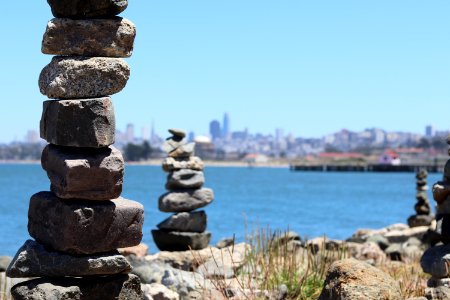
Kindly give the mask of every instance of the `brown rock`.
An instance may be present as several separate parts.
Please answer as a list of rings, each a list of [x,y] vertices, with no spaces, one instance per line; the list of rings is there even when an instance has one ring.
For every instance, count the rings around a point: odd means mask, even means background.
[[[43,54],[60,55],[115,57],[130,57],[132,53],[136,31],[134,24],[128,20],[118,17],[110,19],[98,19],[76,20],[65,18],[56,18],[49,21],[42,42],[42,50]]]
[[[49,192],[40,192],[31,197],[28,214],[28,232],[38,242],[55,250],[72,254],[91,254],[111,251],[123,247],[138,245],[142,238],[143,213],[145,208],[139,203],[121,198],[108,201],[64,200]]]
[[[148,251],[149,247],[145,244],[143,243],[138,244],[140,245],[129,247],[123,248],[119,248],[118,250],[122,255],[127,256],[133,255],[139,258],[140,258],[144,257],[148,255]]]
[[[50,144],[44,148],[41,159],[43,169],[47,171],[47,174],[51,182],[51,191],[61,198],[68,199],[76,198],[90,200],[105,200],[114,199],[120,196],[122,189],[124,166],[124,161],[120,151],[112,146],[107,148],[95,149],[78,148],[54,146]]]
[[[40,123],[40,136],[50,143],[61,146],[84,147],[97,148],[106,147],[114,143],[115,137],[115,121],[114,108],[110,97],[104,97],[103,98],[76,100],[51,100],[43,102],[43,111]]]
[[[52,60],[42,71],[39,78],[39,85],[41,93],[48,96],[49,98],[62,99],[92,98],[108,96],[119,92],[124,88],[128,80],[130,73],[130,69],[127,63],[123,59],[117,58],[96,57],[56,56]]]
[[[115,16],[123,11],[127,8],[128,2],[127,0],[59,0],[46,0],[51,7],[52,13],[55,17],[66,17],[75,19],[82,18],[109,17]]]
[[[373,300],[387,299],[392,300],[399,300],[403,299],[397,282],[385,273],[378,269],[366,263],[358,261],[354,259],[347,259],[334,262],[329,269],[324,283],[324,287],[318,300],[354,300],[358,299]]]

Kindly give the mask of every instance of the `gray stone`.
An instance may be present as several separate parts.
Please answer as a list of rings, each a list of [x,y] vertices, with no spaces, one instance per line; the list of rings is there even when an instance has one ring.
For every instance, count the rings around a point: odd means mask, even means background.
[[[76,20],[65,18],[56,18],[49,21],[42,42],[42,52],[45,54],[75,56],[90,56],[113,57],[130,57],[132,53],[136,31],[135,25],[131,21],[118,17],[110,19],[98,19]]]
[[[425,291],[425,297],[429,300],[446,300],[450,299],[450,288],[445,286],[441,286],[437,287],[431,288],[426,288]]]
[[[0,256],[0,272],[5,272],[8,267],[10,264],[13,258],[9,256]]]
[[[203,249],[208,247],[211,236],[210,232],[197,233],[191,232],[180,232],[170,231],[156,230],[152,230],[153,239],[157,247],[162,251],[185,251],[190,249],[195,250]]]
[[[163,170],[167,172],[171,172],[182,169],[189,169],[193,170],[202,171],[204,168],[204,164],[202,160],[198,157],[194,156],[192,156],[186,159],[177,159],[170,157],[165,158],[163,161],[162,166]]]
[[[122,189],[124,169],[124,161],[121,152],[112,146],[107,148],[93,149],[66,147],[60,147],[49,144],[44,148],[41,159],[43,168],[46,172],[51,182],[51,191],[61,198],[68,199],[74,198],[90,200],[107,200],[114,199],[120,196]]]
[[[165,286],[159,283],[154,283],[150,284],[142,284],[142,289],[145,295],[151,299],[156,300],[179,300],[180,298],[179,294],[171,290]]]
[[[120,198],[109,201],[64,200],[49,192],[40,192],[31,197],[28,214],[28,232],[38,242],[55,250],[72,254],[91,254],[111,251],[120,248],[138,245],[142,238],[142,229],[144,214],[144,207],[137,202]]]
[[[182,139],[186,137],[186,132],[180,129],[174,128],[170,128],[172,129],[168,129],[169,133],[170,133],[176,137],[180,138]]]
[[[395,243],[393,244],[392,244],[388,247],[384,251],[389,258],[393,261],[402,261],[403,259],[403,249],[401,244]]]
[[[99,148],[108,146],[114,143],[115,137],[115,121],[114,108],[110,97],[104,97],[103,98],[76,100],[54,100],[44,101],[43,106],[43,110],[40,123],[40,136],[48,142],[52,144],[63,146],[82,147]]]
[[[39,79],[39,85],[41,93],[48,96],[49,98],[62,99],[93,98],[111,95],[120,92],[125,86],[129,78],[130,73],[130,69],[128,65],[123,59],[117,58],[96,57],[56,56],[52,60],[41,72]]]
[[[131,274],[129,275],[120,275],[100,277],[95,277],[73,278],[69,277],[61,278],[41,278],[23,282],[16,285],[11,289],[11,294],[15,300],[79,300],[143,300],[144,298],[139,278]]]
[[[432,223],[434,219],[434,216],[432,215],[413,215],[409,217],[407,221],[409,226],[412,227],[426,226],[430,226]]]
[[[172,137],[167,139],[166,139],[162,146],[162,149],[167,153],[169,153],[182,146],[187,144],[187,143],[186,139],[182,138]]]
[[[197,212],[183,212],[175,214],[158,224],[157,226],[159,229],[171,231],[192,232],[201,232],[205,231],[207,223],[207,217],[204,211],[199,211]]]
[[[186,158],[194,155],[195,145],[195,143],[187,143],[189,144],[182,145],[172,151],[168,154],[170,156],[168,157],[179,158]]]
[[[231,238],[224,238],[222,239],[218,242],[217,243],[215,247],[219,249],[225,248],[231,246],[235,244],[235,238],[233,237],[229,237]]]
[[[14,278],[33,277],[53,277],[76,276],[107,275],[112,275],[122,273],[127,273],[132,270],[130,265],[123,255],[121,255],[116,251],[108,253],[104,253],[99,255],[79,256],[74,256],[54,251],[48,250],[42,245],[32,240],[27,240],[23,246],[18,251],[11,264],[10,264],[6,273],[8,277]]]
[[[390,244],[388,240],[383,236],[379,234],[375,234],[375,235],[370,236],[367,238],[367,242],[372,242],[377,243],[381,250],[384,250],[389,247]]]
[[[52,14],[56,17],[66,17],[74,19],[82,18],[111,17],[116,15],[120,13],[126,9],[128,4],[128,0],[59,0],[47,0],[47,1],[51,8]]]
[[[448,277],[450,274],[449,270],[450,262],[450,244],[445,245],[441,245],[429,248],[425,251],[420,261],[421,266],[424,272],[430,274],[434,277],[439,278]]]
[[[202,171],[199,171],[187,169],[180,169],[182,170],[177,170],[168,175],[166,185],[166,189],[170,190],[183,189],[189,189],[198,188],[202,187],[205,181],[204,175]]]
[[[442,215],[437,218],[436,227],[436,231],[440,236],[440,240],[445,244],[449,244],[450,242],[450,214],[444,214],[446,215]]]
[[[171,191],[167,193],[162,195],[159,199],[159,210],[163,212],[188,212],[205,206],[209,204],[213,201],[214,195],[213,191],[208,188],[202,188],[200,189],[178,190]]]

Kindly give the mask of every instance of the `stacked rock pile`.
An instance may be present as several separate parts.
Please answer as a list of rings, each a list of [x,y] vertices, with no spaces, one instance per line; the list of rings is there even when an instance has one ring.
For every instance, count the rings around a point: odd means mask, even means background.
[[[42,71],[39,80],[39,86],[42,93],[52,99],[44,102],[40,128],[41,137],[49,142],[42,154],[41,163],[51,182],[50,192],[39,192],[31,197],[28,214],[28,231],[33,240],[28,240],[18,251],[7,271],[8,277],[39,277],[14,286],[11,290],[14,299],[143,299],[139,277],[129,274],[131,267],[124,257],[118,253],[117,248],[133,246],[139,244],[142,238],[143,208],[141,204],[121,197],[124,168],[124,163],[121,153],[114,146],[115,118],[113,105],[109,96],[123,89],[128,79],[130,70],[123,58],[131,56],[135,34],[135,27],[129,20],[115,16],[127,8],[127,0],[47,0],[56,18],[49,21],[42,43],[42,53],[57,55]]]
[[[429,289],[425,292],[430,295],[443,292],[450,294],[450,217],[450,158],[446,163],[444,169],[443,180],[436,183],[432,186],[433,197],[437,204],[436,207],[436,218],[437,222],[436,227],[436,232],[442,244],[429,248],[423,255],[421,259],[421,265],[424,271],[433,277],[428,282]],[[450,135],[447,139],[447,142],[450,146]]]
[[[211,237],[211,233],[206,231],[207,218],[204,211],[193,211],[211,203],[214,196],[212,189],[202,187],[205,181],[203,171],[204,164],[200,158],[194,156],[195,143],[187,143],[185,132],[177,129],[168,129],[172,136],[165,141],[163,148],[168,153],[168,157],[164,160],[162,166],[164,171],[168,172],[167,182],[165,186],[168,192],[159,197],[159,210],[163,212],[171,212],[175,214],[158,224],[158,230],[152,230],[152,234],[155,242],[159,249],[165,251],[182,251],[191,249],[196,250],[202,249],[207,247]]]
[[[426,170],[422,169],[422,170],[418,171],[416,175],[416,188],[417,192],[416,197],[417,201],[414,207],[416,214],[409,217],[407,221],[410,227],[429,226],[434,221],[434,217],[431,212],[430,204],[427,195],[428,186],[427,185],[427,178],[428,174]]]

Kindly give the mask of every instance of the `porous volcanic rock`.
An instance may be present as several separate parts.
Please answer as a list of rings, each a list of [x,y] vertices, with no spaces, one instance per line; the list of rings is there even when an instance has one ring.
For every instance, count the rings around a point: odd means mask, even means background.
[[[64,17],[76,19],[81,18],[111,17],[116,15],[120,13],[126,9],[128,4],[128,0],[60,0],[47,0],[47,1],[51,8],[52,14],[56,17]]]
[[[208,188],[202,188],[199,189],[174,190],[164,194],[159,198],[159,210],[163,212],[187,212],[203,207],[207,205],[213,201],[214,195],[213,190]]]
[[[124,169],[124,161],[121,152],[112,146],[106,148],[94,149],[67,147],[62,147],[49,144],[44,148],[41,159],[43,169],[46,170],[48,176],[51,182],[51,191],[61,198],[68,199],[74,198],[90,200],[107,200],[114,199],[120,196],[122,189]]]
[[[51,98],[60,99],[94,98],[108,96],[120,92],[125,86],[129,78],[130,73],[130,69],[127,63],[121,58],[93,57],[61,56],[55,56],[52,60],[41,72],[39,79],[39,86],[41,93]]]
[[[77,20],[65,18],[56,18],[49,21],[42,42],[42,52],[45,54],[73,56],[89,56],[112,57],[130,57],[132,53],[136,31],[135,25],[131,21],[118,17],[110,19],[99,19]]]
[[[67,200],[62,199],[50,192],[39,192],[31,197],[28,214],[28,232],[38,242],[55,250],[72,254],[91,254],[111,251],[120,248],[138,245],[141,241],[144,210],[143,206],[137,202],[120,198],[109,201]]]
[[[110,97],[105,97],[101,98],[72,100],[49,100],[43,102],[43,110],[40,122],[40,136],[48,142],[52,144],[63,146],[82,147],[97,148],[106,147],[114,143],[115,139],[115,117],[113,104]]]

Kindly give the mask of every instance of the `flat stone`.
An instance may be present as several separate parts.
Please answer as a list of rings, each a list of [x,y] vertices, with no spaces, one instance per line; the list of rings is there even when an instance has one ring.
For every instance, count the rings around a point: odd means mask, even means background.
[[[162,150],[166,152],[167,153],[169,153],[182,146],[187,144],[187,143],[186,139],[182,138],[181,138],[172,137],[165,140],[162,146]]]
[[[126,9],[128,4],[128,0],[47,0],[47,1],[51,8],[52,14],[56,17],[66,17],[75,19],[80,18],[111,17],[116,15],[120,13]]]
[[[39,79],[39,86],[41,93],[51,98],[60,99],[94,98],[108,96],[120,92],[125,86],[128,80],[130,73],[130,69],[127,63],[123,59],[117,58],[97,57],[55,56],[52,60],[41,72]]]
[[[66,200],[59,198],[51,192],[39,192],[31,197],[28,214],[28,232],[38,242],[50,248],[71,254],[91,254],[111,251],[120,248],[138,245],[142,238],[142,229],[144,214],[144,208],[140,203],[122,198],[118,198],[110,201]]]
[[[171,172],[182,169],[189,169],[193,170],[202,171],[204,168],[204,164],[202,160],[198,157],[194,156],[192,156],[185,159],[177,159],[170,157],[165,158],[163,161],[162,166],[163,170],[167,172]]]
[[[41,159],[43,168],[46,172],[51,182],[51,191],[61,198],[68,199],[76,198],[90,200],[108,200],[117,198],[120,196],[122,189],[124,169],[124,161],[121,152],[113,146],[99,149],[92,149],[68,147],[62,147],[49,144],[44,148]]]
[[[131,274],[124,275],[119,275],[100,277],[93,277],[75,278],[71,277],[57,278],[40,278],[23,282],[16,285],[10,290],[14,300],[67,300],[71,299],[78,300],[144,300],[144,296],[141,287],[139,277]]]
[[[204,249],[204,248],[208,247],[211,236],[210,232],[197,233],[191,232],[180,232],[170,231],[156,230],[152,230],[153,239],[157,247],[162,251],[183,251],[191,249],[194,250]]]
[[[450,273],[449,271],[450,259],[450,244],[445,245],[441,245],[432,247],[426,250],[423,255],[420,261],[421,266],[424,272],[432,275],[433,277],[438,278],[449,277]]]
[[[159,199],[159,210],[163,212],[188,212],[205,206],[211,203],[214,198],[214,194],[212,189],[206,188],[197,189],[175,190],[162,195]]]
[[[182,145],[172,151],[168,154],[170,156],[168,157],[179,158],[186,158],[194,155],[195,145],[195,143],[187,143],[189,144]]]
[[[104,97],[103,98],[76,100],[49,100],[43,102],[43,110],[40,122],[40,136],[48,142],[52,144],[63,146],[82,147],[99,148],[106,147],[114,143],[115,139],[115,121],[114,108],[110,97]]]
[[[408,226],[404,229],[393,229],[388,231],[387,233],[383,234],[386,239],[390,242],[388,243],[401,243],[406,242],[409,238],[414,237],[421,239],[428,230],[430,228],[427,226],[422,226],[410,228]]]
[[[59,252],[48,250],[42,245],[32,240],[27,240],[23,246],[18,251],[12,262],[8,268],[6,273],[8,277],[14,278],[35,277],[53,277],[76,276],[109,275],[123,273],[127,273],[131,271],[131,266],[123,255],[121,255],[116,251],[109,253],[105,253],[98,255],[78,256],[74,256]]]
[[[142,285],[142,289],[145,295],[151,299],[166,300],[179,300],[180,298],[179,294],[171,290],[167,287],[159,283],[152,283],[150,284],[144,284]]]
[[[176,170],[169,174],[167,178],[166,189],[170,190],[183,189],[189,189],[198,188],[202,187],[205,181],[204,175],[202,171],[198,171],[189,169],[182,169],[180,170]]]
[[[430,226],[432,223],[434,219],[434,216],[432,215],[413,215],[409,217],[407,221],[409,226],[412,227],[426,226]]]
[[[90,56],[113,57],[130,57],[132,53],[136,31],[135,25],[131,21],[118,17],[110,19],[99,19],[77,20],[65,18],[56,18],[49,21],[43,37],[42,46],[42,52],[45,54],[75,56]]]
[[[186,132],[180,129],[174,128],[170,128],[172,129],[168,129],[168,132],[175,136],[176,137],[180,138],[181,139],[185,138],[186,136]]]
[[[189,213],[187,212],[183,212],[175,214],[158,224],[157,226],[159,229],[171,231],[192,232],[204,232],[206,229],[207,217],[204,211],[199,211],[197,212],[193,212]]]

